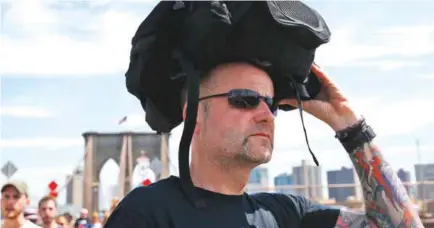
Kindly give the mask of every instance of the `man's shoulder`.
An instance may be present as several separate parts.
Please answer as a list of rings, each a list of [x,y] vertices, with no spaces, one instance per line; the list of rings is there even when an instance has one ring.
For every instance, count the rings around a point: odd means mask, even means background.
[[[23,226],[23,228],[39,228],[41,227],[37,225],[28,220],[27,219]],[[4,219],[0,220],[0,227],[3,228],[7,228],[4,225],[4,220],[2,220]]]
[[[124,207],[126,206],[130,208],[143,208],[144,205],[153,206],[157,206],[162,205],[162,202],[165,202],[169,196],[172,197],[180,190],[180,183],[178,177],[171,176],[165,179],[160,180],[148,186],[144,187],[138,187],[129,192],[122,200],[119,204]]]
[[[291,211],[296,213],[301,218],[304,213],[306,208],[310,206],[311,201],[304,197],[290,194],[276,193],[256,193],[249,196],[260,205],[264,207],[274,209],[274,210],[279,209],[286,211],[290,210]]]
[[[180,179],[172,176],[168,178],[160,180],[146,187],[137,187],[127,194],[113,211],[107,221],[105,225],[106,228],[129,227],[154,227],[167,223],[167,212],[172,204],[177,204],[182,196],[180,189]]]

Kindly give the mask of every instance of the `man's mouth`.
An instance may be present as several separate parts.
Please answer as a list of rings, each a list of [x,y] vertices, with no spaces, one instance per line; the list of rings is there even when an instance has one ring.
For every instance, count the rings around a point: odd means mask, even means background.
[[[270,135],[271,134],[265,133],[258,133],[251,135],[254,136],[258,136],[265,137],[269,139],[271,138]]]

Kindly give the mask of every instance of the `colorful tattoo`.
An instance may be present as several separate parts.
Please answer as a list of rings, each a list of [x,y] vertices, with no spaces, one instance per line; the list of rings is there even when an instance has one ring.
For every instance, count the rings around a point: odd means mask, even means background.
[[[357,172],[363,189],[365,204],[365,213],[360,213],[344,210],[341,211],[336,227],[390,227],[415,228],[423,227],[422,223],[416,211],[414,210],[413,205],[407,194],[406,190],[396,174],[389,164],[384,160],[378,148],[371,143],[367,143],[362,147],[355,150],[350,156]]]

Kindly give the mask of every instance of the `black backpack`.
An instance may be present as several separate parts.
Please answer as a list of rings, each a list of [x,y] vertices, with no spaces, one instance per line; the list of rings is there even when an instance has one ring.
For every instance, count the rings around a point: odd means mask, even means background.
[[[179,166],[181,179],[185,181],[185,190],[199,208],[205,205],[193,191],[189,170],[189,149],[196,120],[200,77],[219,64],[238,61],[247,62],[259,67],[269,74],[275,87],[275,101],[285,98],[295,98],[299,101],[313,99],[320,92],[321,84],[317,78],[310,70],[314,60],[316,48],[329,41],[330,32],[323,18],[314,10],[299,1],[161,1],[140,25],[132,40],[132,45],[129,68],[126,74],[127,90],[139,99],[146,114],[146,121],[152,129],[158,132],[169,132],[183,121],[182,116],[181,91],[184,86],[188,88],[187,114],[179,150]],[[295,108],[282,106],[278,108],[289,111]]]

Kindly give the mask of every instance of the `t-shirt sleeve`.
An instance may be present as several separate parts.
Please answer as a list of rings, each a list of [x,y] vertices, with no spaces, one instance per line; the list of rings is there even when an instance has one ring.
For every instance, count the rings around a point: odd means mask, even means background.
[[[331,227],[331,228],[336,226],[337,220],[340,212],[340,208],[331,206],[323,205],[312,201],[306,198],[299,196],[288,196],[296,205],[296,207],[299,211],[301,218],[302,227],[305,228],[323,227],[324,228]]]
[[[140,203],[143,202],[143,196],[146,194],[142,194],[139,189],[134,189],[123,199],[109,217],[103,228],[126,228],[124,227],[133,228],[156,228],[157,226],[153,221],[152,217],[152,213],[150,211],[146,211],[150,208]]]
[[[322,228],[335,228],[340,211],[340,209],[336,207],[327,206],[316,203],[306,198],[299,196],[289,195],[278,193],[260,193],[254,195],[255,200],[267,210],[270,210],[273,214],[279,227],[292,227],[315,228],[321,227]]]

